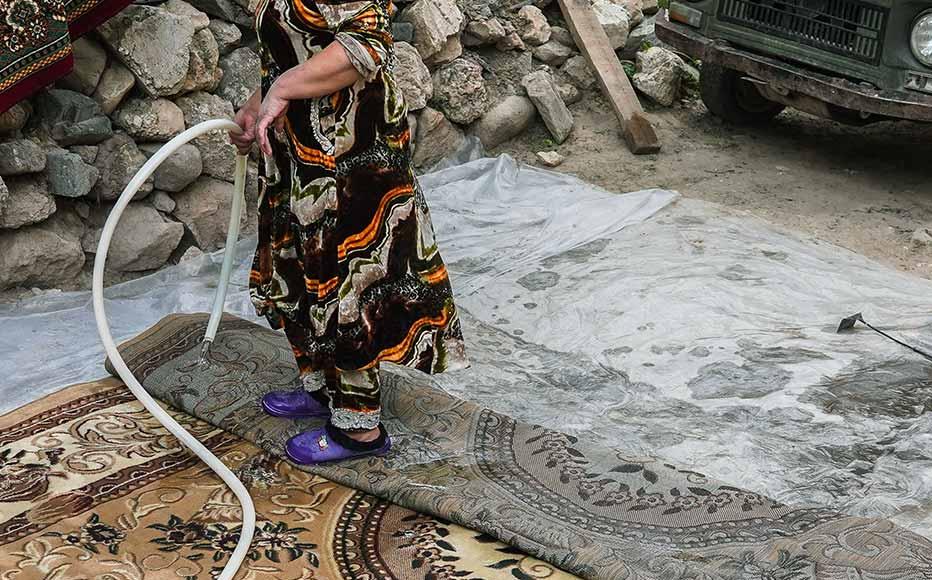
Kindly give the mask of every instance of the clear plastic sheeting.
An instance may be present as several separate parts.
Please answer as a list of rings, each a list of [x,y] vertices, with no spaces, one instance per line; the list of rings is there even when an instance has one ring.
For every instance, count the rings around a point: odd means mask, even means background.
[[[928,362],[866,330],[835,334],[839,319],[862,310],[868,321],[928,348],[932,283],[893,271],[840,248],[777,231],[752,217],[733,213],[657,190],[620,195],[608,193],[567,176],[518,165],[504,156],[448,167],[422,177],[443,254],[450,269],[473,365],[469,370],[428,378],[395,367],[391,371],[418,381],[433,380],[447,391],[521,419],[565,431],[639,455],[652,455],[789,503],[826,505],[857,515],[886,516],[919,533],[932,537],[932,374]],[[1,404],[8,410],[59,386],[103,375],[88,296],[83,293],[36,298],[0,310],[0,370],[6,378]],[[131,336],[171,312],[208,311],[221,259],[212,255],[112,289],[108,308],[117,338]],[[227,305],[229,312],[254,319],[245,289],[251,246],[245,241]]]
[[[70,384],[106,376],[103,364],[105,354],[97,332],[90,292],[49,292],[14,303],[0,304],[0,377],[0,414]],[[167,315],[176,312],[210,312],[224,255],[220,252],[190,260],[139,279],[110,287],[105,292],[108,317],[117,343],[135,336]],[[226,304],[226,311],[251,320],[259,321],[248,298],[248,273],[256,240],[243,240],[237,246],[237,262]]]

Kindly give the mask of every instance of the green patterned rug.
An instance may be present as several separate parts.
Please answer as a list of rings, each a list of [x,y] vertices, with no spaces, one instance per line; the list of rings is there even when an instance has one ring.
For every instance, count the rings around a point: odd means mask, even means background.
[[[650,457],[630,457],[622,450],[596,446],[566,434],[523,423],[422,384],[412,384],[386,372],[383,397],[387,425],[397,444],[388,457],[364,459],[307,471],[408,508],[445,519],[492,536],[578,576],[591,579],[734,580],[927,580],[932,578],[932,542],[884,520],[851,517],[817,506],[788,506]],[[280,457],[285,440],[315,423],[277,419],[264,414],[257,401],[266,391],[293,386],[297,371],[285,336],[232,316],[224,318],[207,367],[197,363],[207,315],[173,315],[121,348],[125,360],[150,393],[176,408],[240,436]]]

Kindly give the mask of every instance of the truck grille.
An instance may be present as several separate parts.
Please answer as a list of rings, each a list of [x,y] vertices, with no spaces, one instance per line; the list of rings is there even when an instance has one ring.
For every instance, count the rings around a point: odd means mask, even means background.
[[[772,34],[807,45],[875,64],[881,57],[884,28],[888,12],[885,8],[855,0],[721,0],[718,19]]]

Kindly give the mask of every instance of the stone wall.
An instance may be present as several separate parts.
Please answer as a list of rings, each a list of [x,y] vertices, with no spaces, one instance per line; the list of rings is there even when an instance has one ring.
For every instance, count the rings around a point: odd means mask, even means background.
[[[248,0],[169,0],[160,5],[132,5],[75,45],[75,72],[0,117],[0,290],[16,287],[61,288],[86,287],[100,231],[115,200],[145,161],[164,143],[188,127],[210,118],[231,118],[259,83],[259,63]],[[560,144],[570,137],[574,120],[568,107],[596,88],[596,80],[561,21],[555,4],[547,0],[417,0],[398,2],[395,23],[398,80],[407,99],[414,136],[414,162],[420,169],[429,167],[459,147],[467,135],[475,135],[490,149],[519,135],[540,119]],[[224,245],[235,151],[221,132],[199,138],[182,149],[160,168],[125,211],[108,263],[114,279],[135,276]],[[636,86],[660,104],[672,103],[689,68],[676,55],[655,47],[639,53],[653,42],[653,3],[649,0],[594,0],[594,6],[621,58],[637,62]],[[250,162],[244,232],[255,232],[256,156]],[[560,162],[556,152],[543,152],[542,161],[551,165]]]

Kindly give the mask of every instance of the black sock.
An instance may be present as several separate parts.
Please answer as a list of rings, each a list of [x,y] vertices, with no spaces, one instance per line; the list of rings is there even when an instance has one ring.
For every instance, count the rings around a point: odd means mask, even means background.
[[[338,444],[352,451],[369,451],[380,448],[384,445],[388,435],[383,425],[379,423],[379,436],[374,440],[370,442],[358,441],[350,437],[341,430],[328,423],[326,427],[327,434]]]

